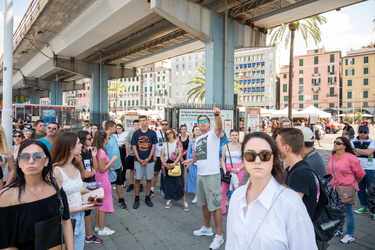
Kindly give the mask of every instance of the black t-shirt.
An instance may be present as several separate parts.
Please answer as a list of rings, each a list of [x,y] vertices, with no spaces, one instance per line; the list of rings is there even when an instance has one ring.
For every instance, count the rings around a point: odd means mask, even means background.
[[[310,171],[311,167],[305,160],[301,160],[294,165],[291,169],[287,171],[287,177],[286,184],[292,189],[297,192],[303,193],[304,195],[302,199],[306,207],[309,214],[310,218],[313,218],[317,201],[317,188],[314,175],[312,171]]]
[[[92,161],[91,150],[86,150],[86,152],[81,152],[81,155],[83,164],[86,171],[91,172],[92,170]],[[95,182],[95,176],[88,178],[86,178],[82,181],[87,182]]]
[[[131,145],[133,146],[137,146],[137,150],[139,158],[142,160],[144,160],[149,157],[151,152],[152,146],[154,144],[156,145],[158,142],[156,132],[150,129],[148,129],[144,134],[140,128],[139,130],[135,131],[132,137],[131,141]],[[152,156],[149,162],[153,162],[153,158]],[[135,161],[137,160],[135,157]]]

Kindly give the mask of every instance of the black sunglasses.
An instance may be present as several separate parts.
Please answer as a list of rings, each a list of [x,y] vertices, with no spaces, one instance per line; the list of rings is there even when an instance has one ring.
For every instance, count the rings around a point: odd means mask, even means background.
[[[343,145],[343,142],[335,141],[334,140],[334,144],[339,145]]]
[[[16,135],[13,135],[14,138],[22,138],[22,135],[18,135],[20,134]]]
[[[57,128],[53,127],[47,127],[47,129],[53,130],[57,130]]]
[[[259,156],[260,160],[263,162],[267,162],[271,159],[271,155],[274,154],[270,151],[262,151],[259,153],[255,153],[254,151],[244,152],[244,157],[247,162],[253,162],[255,161],[257,156]]]
[[[359,131],[359,134],[363,134],[361,133],[366,134],[369,132],[365,131]]]
[[[165,123],[161,124],[164,126],[168,126],[169,125]]]
[[[46,159],[46,154],[42,152],[37,152],[32,155],[29,153],[19,153],[18,155],[18,159],[19,161],[23,161],[28,162],[31,158],[32,157],[35,162],[38,162],[44,159],[45,157]]]

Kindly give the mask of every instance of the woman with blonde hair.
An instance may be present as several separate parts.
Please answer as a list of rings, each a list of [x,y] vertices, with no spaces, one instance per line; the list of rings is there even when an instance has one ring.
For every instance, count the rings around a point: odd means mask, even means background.
[[[82,145],[77,135],[71,132],[64,132],[57,135],[52,146],[51,151],[52,161],[53,159],[54,173],[55,177],[62,183],[63,188],[66,193],[68,201],[70,213],[70,218],[76,219],[76,222],[74,232],[74,249],[79,250],[84,249],[85,232],[84,215],[84,211],[95,208],[93,204],[86,205],[82,205],[82,194],[87,193],[88,191],[82,180],[81,176],[83,173],[83,167],[80,161],[80,156]]]
[[[2,126],[0,124],[0,189],[4,186],[4,182],[3,180],[4,174],[8,173],[7,176],[6,183],[8,184],[12,182],[15,176],[15,167],[13,154],[7,143],[5,132]]]

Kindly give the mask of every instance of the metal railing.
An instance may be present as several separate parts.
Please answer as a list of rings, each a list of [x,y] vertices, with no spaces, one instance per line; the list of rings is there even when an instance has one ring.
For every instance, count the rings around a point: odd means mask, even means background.
[[[13,35],[13,51],[15,50],[24,37],[27,32],[30,28],[32,24],[36,19],[36,18],[49,0],[32,0],[31,4],[30,5],[24,15],[21,21]],[[0,59],[0,69],[4,68],[3,67],[3,54]]]

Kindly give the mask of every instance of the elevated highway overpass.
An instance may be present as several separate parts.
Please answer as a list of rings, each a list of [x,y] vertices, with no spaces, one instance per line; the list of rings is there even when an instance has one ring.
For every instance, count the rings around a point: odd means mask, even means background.
[[[361,0],[155,0],[33,0],[28,10],[13,37],[13,94],[32,98],[46,96],[51,92],[59,93],[65,91],[81,88],[82,81],[90,77],[94,86],[93,91],[100,91],[99,102],[106,102],[106,84],[108,79],[134,76],[137,67],[200,49],[206,48],[206,60],[207,100],[213,100],[214,89],[218,92],[223,92],[214,101],[224,104],[233,104],[233,87],[226,86],[225,82],[233,82],[233,50],[237,48],[266,46],[266,37],[267,29],[286,23],[364,1]],[[92,108],[98,112],[105,111],[106,104]],[[0,75],[2,80],[3,63],[0,59],[1,70]],[[96,106],[97,101],[91,103]]]

